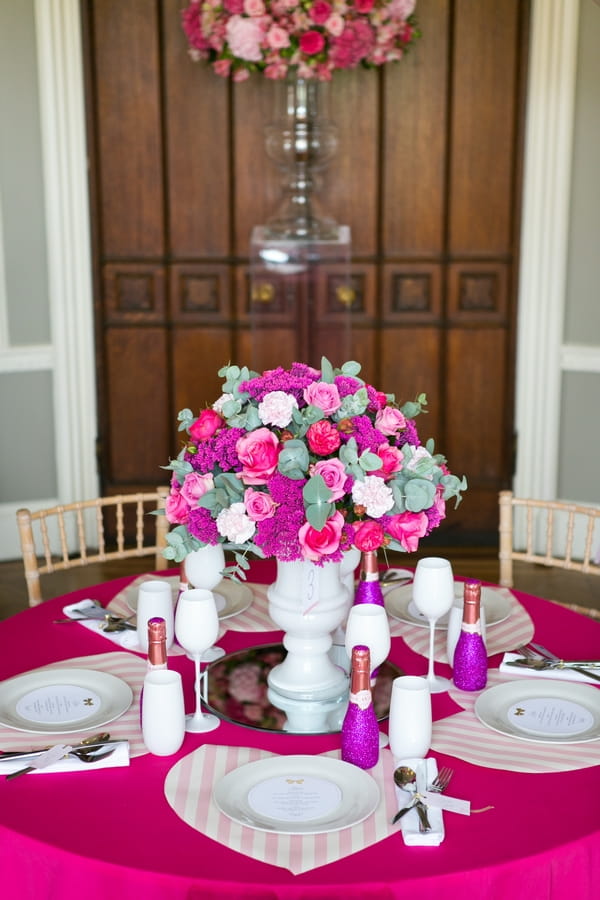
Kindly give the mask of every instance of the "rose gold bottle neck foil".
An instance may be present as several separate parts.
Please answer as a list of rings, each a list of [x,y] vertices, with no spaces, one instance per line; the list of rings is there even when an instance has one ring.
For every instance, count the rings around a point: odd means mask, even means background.
[[[185,561],[182,561],[180,565],[179,586],[179,591],[180,593],[189,589],[189,580],[186,573],[185,568]]]
[[[148,665],[154,667],[165,667],[167,663],[166,634],[166,621],[162,618],[156,617],[148,620]]]
[[[363,645],[353,646],[352,655],[351,684],[350,693],[355,694],[366,690],[370,690],[370,652],[368,647]]]
[[[376,551],[362,551],[361,563],[360,580],[365,581],[375,581],[379,580],[379,571],[377,555]]]
[[[465,582],[464,591],[463,624],[474,625],[480,620],[481,582],[475,579],[471,579]]]

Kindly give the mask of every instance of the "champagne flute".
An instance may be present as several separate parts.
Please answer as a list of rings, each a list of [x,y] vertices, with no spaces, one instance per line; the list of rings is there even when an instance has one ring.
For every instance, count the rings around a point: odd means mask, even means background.
[[[207,698],[201,693],[206,681],[206,670],[201,677],[200,670],[201,659],[204,653],[214,642],[218,634],[219,622],[214,597],[211,591],[204,589],[192,589],[182,593],[178,601],[175,617],[175,634],[179,643],[194,662],[195,668],[195,689],[196,705],[195,712],[186,716],[186,731],[196,733],[212,731],[220,725],[220,721],[215,715],[202,713],[201,701]]]
[[[437,620],[451,609],[454,601],[454,579],[451,564],[447,559],[436,557],[427,557],[418,561],[415,571],[412,593],[413,602],[420,613],[428,619],[429,625],[429,661],[427,679],[431,693],[437,693],[447,691],[452,684],[449,679],[436,676],[434,672],[434,649],[435,627]]]
[[[345,645],[346,652],[351,660],[353,647],[361,644],[367,646],[370,652],[371,684],[373,685],[378,667],[386,660],[390,650],[391,642],[389,622],[385,608],[376,604],[368,603],[354,605],[351,609],[346,626]],[[385,747],[388,742],[388,736],[380,732],[380,747]]]

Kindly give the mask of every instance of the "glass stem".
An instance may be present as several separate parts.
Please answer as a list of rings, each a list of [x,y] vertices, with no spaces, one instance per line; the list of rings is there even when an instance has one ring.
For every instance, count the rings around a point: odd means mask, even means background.
[[[195,688],[196,708],[193,717],[197,719],[202,717],[201,706],[201,698],[202,700],[201,687],[202,679],[200,673],[200,668],[201,664],[199,655],[194,657],[195,673]]]
[[[435,680],[434,667],[434,643],[436,619],[429,619],[429,660],[427,677],[430,682]]]

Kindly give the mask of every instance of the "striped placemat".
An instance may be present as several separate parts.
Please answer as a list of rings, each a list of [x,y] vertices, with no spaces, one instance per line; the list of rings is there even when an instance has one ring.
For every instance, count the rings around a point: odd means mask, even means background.
[[[577,744],[554,744],[520,739],[501,734],[482,724],[476,716],[474,710],[475,703],[481,692],[465,692],[452,687],[449,695],[465,711],[434,722],[431,747],[435,751],[457,757],[473,764],[496,769],[501,765],[503,769],[519,772],[534,773],[569,771],[586,768],[600,764],[600,740]],[[488,672],[488,688],[512,680],[495,669]]]
[[[394,789],[393,774],[394,762],[389,750],[382,750],[377,765],[370,771],[380,790],[380,802],[374,813],[361,823],[335,832],[316,835],[296,835],[269,833],[236,823],[222,813],[213,802],[212,795],[213,786],[228,772],[242,765],[275,755],[255,748],[204,745],[176,763],[169,772],[165,781],[165,796],[175,813],[192,828],[236,851],[257,860],[290,870],[294,874],[305,872],[341,859],[400,831],[398,824],[394,826],[390,823],[398,807]],[[324,755],[339,759],[339,750]]]
[[[488,627],[486,635],[486,648],[489,656],[508,651],[528,642],[534,637],[534,624],[529,614],[511,592],[504,588],[493,589],[504,596],[510,601],[510,614],[504,621]],[[429,628],[409,624],[389,616],[391,636],[401,636],[413,651],[425,656],[429,656]],[[447,629],[436,629],[434,644],[434,659],[438,662],[447,663],[446,645]]]
[[[105,672],[119,677],[129,685],[133,692],[133,702],[127,711],[117,719],[103,726],[68,734],[62,733],[54,733],[34,734],[17,730],[0,724],[0,749],[7,751],[12,750],[27,751],[53,744],[78,742],[103,730],[108,731],[112,739],[130,741],[130,757],[140,756],[148,752],[143,741],[140,722],[140,697],[147,666],[146,660],[125,652],[110,652],[105,654],[68,659],[32,671],[46,671],[56,668],[83,668]]]

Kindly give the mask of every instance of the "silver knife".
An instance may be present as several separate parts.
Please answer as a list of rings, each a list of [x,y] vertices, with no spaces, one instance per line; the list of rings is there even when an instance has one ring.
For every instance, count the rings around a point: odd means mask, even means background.
[[[594,680],[600,681],[600,676],[591,669],[600,667],[599,662],[579,661],[571,661],[567,662],[562,660],[555,661],[545,660],[538,660],[524,658],[508,661],[505,665],[521,668],[528,668],[537,671],[545,671],[568,670],[575,671],[588,677]]]
[[[424,760],[417,765],[416,772],[416,784],[417,794],[423,795],[427,788],[427,762]],[[417,799],[415,803],[415,807],[419,817],[420,823],[420,831],[431,831],[431,826],[428,819],[427,806],[421,799]]]

